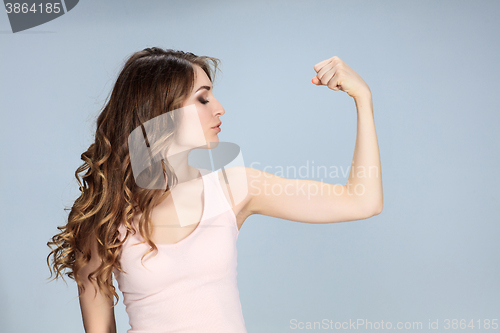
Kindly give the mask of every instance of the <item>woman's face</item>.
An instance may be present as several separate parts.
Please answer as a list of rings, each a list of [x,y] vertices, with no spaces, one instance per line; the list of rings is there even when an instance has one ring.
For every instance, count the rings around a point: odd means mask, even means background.
[[[212,143],[219,143],[218,133],[222,130],[218,126],[221,122],[219,119],[225,112],[224,108],[213,95],[213,88],[210,79],[200,66],[194,64],[195,72],[195,81],[193,90],[182,106],[182,120],[179,129],[177,139],[177,144],[186,148],[200,147],[208,144],[209,148],[213,148]]]

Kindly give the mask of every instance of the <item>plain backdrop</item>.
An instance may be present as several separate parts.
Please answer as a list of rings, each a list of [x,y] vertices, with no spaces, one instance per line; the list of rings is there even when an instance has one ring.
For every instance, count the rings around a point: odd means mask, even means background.
[[[149,1],[129,0],[112,1],[82,0],[73,10],[53,21],[13,35],[5,12],[0,12],[1,195],[0,332],[84,332],[75,283],[70,279],[48,282],[47,241],[66,223],[67,211],[79,192],[74,172],[82,163],[80,156],[91,143],[96,119],[127,56],[152,45],[221,58],[222,66],[214,84],[214,94],[226,110],[220,139],[240,145],[246,166],[274,173],[286,167],[310,171],[301,177],[345,185],[352,160],[356,135],[356,111],[353,99],[343,92],[313,85],[314,64],[337,55],[359,74],[371,88],[382,167],[384,209],[381,214],[366,220],[317,225],[254,215],[245,220],[238,239],[238,285],[248,333],[303,331],[292,323],[368,321],[386,324],[422,322],[421,332],[434,331],[427,326],[437,321],[442,332],[448,318],[451,331],[482,332],[487,320],[500,319],[499,132],[499,61],[500,1]],[[120,303],[115,310],[118,332],[125,332],[129,327],[121,292]],[[313,167],[339,168],[339,176],[312,175]],[[453,319],[475,325],[464,329],[452,329]],[[371,331],[360,325],[359,331]]]

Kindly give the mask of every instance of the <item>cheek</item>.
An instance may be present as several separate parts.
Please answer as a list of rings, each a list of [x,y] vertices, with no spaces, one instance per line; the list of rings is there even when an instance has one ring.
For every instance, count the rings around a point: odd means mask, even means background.
[[[198,118],[199,116],[200,123],[204,131],[210,129],[211,125],[211,119],[209,114],[208,113],[208,112],[199,111],[198,114]]]
[[[182,145],[191,146],[197,146],[204,145],[205,143],[206,128],[203,124],[206,120],[202,118],[202,114],[193,107],[195,106],[188,106],[190,107],[185,107],[182,111],[181,121],[179,126],[177,132],[176,136],[178,144]]]

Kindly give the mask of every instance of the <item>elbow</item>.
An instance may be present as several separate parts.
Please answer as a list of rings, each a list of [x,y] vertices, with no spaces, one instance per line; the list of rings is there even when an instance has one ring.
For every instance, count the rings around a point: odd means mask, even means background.
[[[370,201],[370,203],[366,203],[366,202],[362,204],[361,203],[356,207],[359,207],[358,211],[362,214],[363,218],[361,219],[366,219],[379,214],[382,212],[383,208],[383,203],[382,201],[378,201],[376,202]]]
[[[373,216],[377,215],[381,213],[383,209],[383,204],[382,202],[380,203],[374,207],[375,208],[371,211],[373,211],[373,215],[371,216]]]
[[[378,215],[382,212],[383,208],[383,203],[381,203],[376,205],[372,205],[371,204],[370,209],[367,210],[368,214],[368,218],[373,216]]]

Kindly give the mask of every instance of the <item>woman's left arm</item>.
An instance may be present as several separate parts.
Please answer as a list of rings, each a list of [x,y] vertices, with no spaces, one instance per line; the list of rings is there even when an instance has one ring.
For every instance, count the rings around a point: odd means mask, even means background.
[[[354,99],[357,110],[357,133],[353,159],[349,176],[345,185],[330,184],[306,179],[287,179],[262,171],[246,167],[249,189],[249,198],[246,208],[250,214],[260,214],[294,221],[310,223],[327,223],[348,221],[368,218],[381,212],[383,207],[383,198],[380,157],[374,121],[372,97],[369,87],[361,77],[338,57],[333,57],[319,63],[314,66],[317,75],[311,80],[313,84],[326,86],[335,91],[342,90]]]

